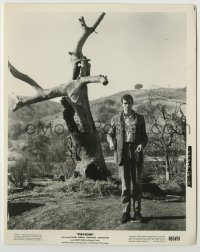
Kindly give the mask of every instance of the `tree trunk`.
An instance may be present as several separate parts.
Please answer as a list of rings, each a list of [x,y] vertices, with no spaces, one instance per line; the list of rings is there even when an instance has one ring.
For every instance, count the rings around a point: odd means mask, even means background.
[[[30,97],[18,97],[19,101],[15,105],[13,112],[25,106],[57,97],[62,97],[61,102],[64,108],[63,117],[66,123],[71,136],[73,150],[75,148],[77,155],[77,162],[74,174],[76,176],[85,176],[94,179],[106,179],[110,174],[109,170],[107,169],[103,155],[99,137],[92,116],[88,99],[87,84],[100,82],[104,85],[108,84],[107,77],[102,75],[94,76],[90,76],[90,60],[85,57],[82,52],[82,49],[87,39],[95,30],[103,18],[106,13],[102,13],[92,27],[87,26],[83,17],[82,16],[79,20],[83,29],[83,33],[76,46],[74,52],[68,52],[71,56],[71,60],[73,67],[72,80],[66,84],[62,84],[51,89],[44,89],[30,77],[20,72],[9,62],[8,64],[11,74],[15,77],[27,83],[37,90],[37,95]]]
[[[70,132],[73,146],[73,148],[76,152],[77,160],[76,168],[74,174],[75,176],[79,176],[79,175],[88,177],[94,179],[105,179],[108,177],[109,173],[105,163],[99,138],[97,131],[92,118],[87,115],[90,111],[89,106],[86,112],[81,106],[76,108],[76,112],[80,120],[79,128],[74,120],[74,113],[75,111],[71,105],[67,103],[65,98],[63,98],[62,103],[65,108],[64,113],[63,111],[63,116],[66,122],[68,128]],[[72,110],[71,119],[69,114],[69,110]]]
[[[169,157],[167,150],[165,153],[166,170],[166,180],[168,181],[170,178],[170,170]]]

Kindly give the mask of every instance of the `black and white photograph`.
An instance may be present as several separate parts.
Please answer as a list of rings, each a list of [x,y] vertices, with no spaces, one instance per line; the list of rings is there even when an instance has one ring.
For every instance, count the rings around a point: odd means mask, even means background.
[[[86,244],[137,245],[145,243],[174,245],[195,243],[196,231],[196,53],[196,8],[192,5],[110,5],[30,4],[4,4],[4,78],[5,100],[5,131],[8,137],[5,142],[6,153],[5,182],[6,214],[5,218],[7,243],[14,244],[32,243],[37,244],[47,243],[52,244],[67,243]]]

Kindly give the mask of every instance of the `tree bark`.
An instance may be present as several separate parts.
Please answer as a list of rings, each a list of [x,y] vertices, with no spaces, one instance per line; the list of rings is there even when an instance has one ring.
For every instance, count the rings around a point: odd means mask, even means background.
[[[165,151],[165,155],[166,169],[166,179],[167,181],[170,180],[170,169],[169,160],[169,156],[167,151]]]
[[[37,92],[36,96],[28,97],[24,96],[22,97],[18,97],[18,102],[14,105],[13,112],[25,106],[28,106],[35,103],[58,97],[62,97],[61,102],[64,108],[63,117],[70,133],[73,147],[76,151],[77,155],[77,162],[75,172],[75,176],[85,176],[94,179],[106,179],[110,174],[109,170],[107,169],[103,155],[99,137],[96,129],[90,109],[89,101],[88,99],[87,84],[92,83],[101,83],[106,86],[108,83],[107,77],[102,75],[94,76],[90,76],[90,60],[85,57],[82,52],[82,49],[89,36],[93,33],[104,17],[105,13],[102,13],[92,27],[87,26],[83,17],[79,19],[81,25],[83,29],[83,33],[76,45],[74,52],[70,52],[72,65],[72,79],[69,83],[56,86],[50,89],[44,89],[35,81],[33,79],[17,70],[9,61],[8,66],[10,71],[13,76],[31,85]],[[78,118],[79,123],[75,122],[75,117]]]

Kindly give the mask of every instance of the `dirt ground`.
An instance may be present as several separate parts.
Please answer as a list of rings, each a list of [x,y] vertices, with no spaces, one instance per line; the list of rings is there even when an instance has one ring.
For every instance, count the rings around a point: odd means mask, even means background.
[[[180,199],[173,199],[169,201],[163,200],[151,200],[143,199],[142,204],[142,214],[144,218],[144,223],[133,223],[129,222],[125,224],[120,224],[121,212],[121,202],[120,197],[115,197],[111,196],[107,197],[95,197],[86,198],[80,197],[67,196],[55,198],[56,197],[41,197],[32,199],[28,197],[19,198],[9,203],[8,208],[10,214],[8,224],[8,229],[57,230],[186,230],[186,215],[185,202]]]

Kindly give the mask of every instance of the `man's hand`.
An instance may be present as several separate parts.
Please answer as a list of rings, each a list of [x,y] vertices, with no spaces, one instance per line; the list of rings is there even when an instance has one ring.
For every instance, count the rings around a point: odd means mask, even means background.
[[[141,144],[137,146],[136,150],[137,152],[141,152],[143,149],[142,145]]]

